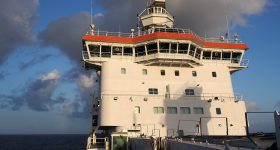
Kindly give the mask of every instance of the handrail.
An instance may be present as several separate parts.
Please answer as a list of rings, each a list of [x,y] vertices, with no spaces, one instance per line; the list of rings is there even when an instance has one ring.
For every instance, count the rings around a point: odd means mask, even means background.
[[[233,95],[229,93],[202,93],[198,95],[185,95],[185,93],[169,94],[150,95],[144,93],[148,93],[145,91],[118,91],[115,93],[112,91],[108,91],[101,93],[102,97],[102,98],[107,96],[114,97],[121,97],[126,96],[124,97],[138,98],[157,98],[170,99],[170,100],[182,98],[189,99],[198,100],[196,99],[205,100],[219,100],[223,101],[226,99],[228,99],[236,101],[244,101],[243,95],[239,94],[235,94]],[[130,94],[133,93],[135,94]]]
[[[186,34],[190,34],[195,36],[199,39],[203,41],[210,42],[227,43],[244,43],[240,40],[236,39],[230,39],[214,38],[210,37],[212,38],[204,37],[200,36],[189,29],[174,28],[170,28],[156,27],[157,28],[152,28],[152,30],[150,32],[146,31],[145,32],[138,30],[140,31],[128,33],[117,32],[99,31],[99,30],[91,32],[88,32],[87,35],[104,36],[110,36],[121,37],[132,38],[154,33],[159,32],[171,33]]]

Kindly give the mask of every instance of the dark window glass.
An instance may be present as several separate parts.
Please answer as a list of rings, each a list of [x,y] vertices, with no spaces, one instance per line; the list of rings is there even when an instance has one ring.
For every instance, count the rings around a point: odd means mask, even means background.
[[[148,91],[149,94],[152,95],[158,95],[158,89],[156,88],[149,88]]]
[[[89,45],[88,48],[89,46],[90,55],[93,57],[100,57],[100,45]]]
[[[211,51],[203,51],[203,59],[209,60],[208,59],[210,60],[211,58]]]
[[[194,114],[204,114],[204,109],[201,107],[194,107],[193,110]]]
[[[169,53],[169,47],[170,43],[160,43],[160,53]]]
[[[212,72],[212,77],[217,77],[217,73],[216,72]]]
[[[202,51],[201,49],[197,49],[196,51],[195,58],[200,59],[200,58]]]
[[[122,47],[113,47],[113,55],[116,55],[121,56],[122,54]]]
[[[187,54],[188,50],[189,44],[179,44],[178,49],[178,53],[181,54]]]
[[[145,50],[145,46],[137,46],[139,47],[135,47],[136,58],[137,57],[145,56],[146,54]]]
[[[196,49],[195,45],[191,45],[190,48],[189,54],[190,56],[194,56],[195,55],[194,52],[195,54],[195,49]]]
[[[147,51],[148,55],[157,53],[158,52],[157,49],[157,43],[149,43],[151,44],[147,44]]]
[[[185,95],[191,96],[195,95],[194,89],[185,89]]]
[[[215,60],[220,60],[221,58],[221,52],[213,52],[212,55],[212,59]]]
[[[179,70],[175,70],[175,76],[180,76],[180,74]]]
[[[111,46],[102,46],[101,49],[101,57],[111,57]]]
[[[161,70],[161,72],[160,70],[161,76],[165,76],[165,70]]]
[[[123,55],[126,56],[132,56],[133,54],[133,49],[130,47],[124,47],[123,51]]]
[[[231,52],[223,52],[222,55],[222,59],[225,60],[230,60],[231,54]]]
[[[217,115],[221,115],[221,108],[216,108],[216,113]]]
[[[175,43],[171,43],[171,48],[170,52],[173,53],[177,53],[177,44]]]
[[[192,71],[192,75],[193,77],[197,77],[197,72],[196,71]]]

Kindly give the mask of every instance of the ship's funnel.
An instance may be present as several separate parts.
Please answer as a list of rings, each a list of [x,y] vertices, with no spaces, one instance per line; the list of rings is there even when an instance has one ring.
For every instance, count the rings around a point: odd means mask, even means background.
[[[152,2],[139,16],[141,20],[143,26],[145,30],[155,27],[163,27],[172,28],[173,26],[174,19],[172,15],[166,10],[166,5],[165,0],[153,0]]]

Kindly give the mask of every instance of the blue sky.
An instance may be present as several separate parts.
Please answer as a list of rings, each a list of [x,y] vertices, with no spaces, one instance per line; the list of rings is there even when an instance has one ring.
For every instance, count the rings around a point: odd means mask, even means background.
[[[94,93],[95,75],[88,71],[84,71],[80,65],[80,53],[81,35],[87,30],[89,22],[90,0],[79,1],[75,0],[27,0],[23,2],[19,0],[2,0],[0,4],[0,14],[0,20],[4,20],[0,32],[0,134],[29,134],[88,133],[90,126],[90,103],[91,97]],[[255,5],[246,2],[229,0],[232,7],[225,12],[230,16],[231,32],[239,32],[240,38],[251,47],[245,57],[250,60],[249,68],[238,72],[233,75],[234,92],[244,94],[250,111],[273,111],[280,108],[280,98],[278,94],[280,87],[280,73],[278,57],[280,53],[279,47],[280,5],[279,1],[265,0],[255,0]],[[136,10],[141,10],[145,3],[139,0],[94,0],[93,7],[94,20],[99,28],[112,31],[116,30],[116,24],[121,25],[121,29],[127,31],[131,26],[135,27]],[[215,17],[215,13],[219,14],[225,10],[204,10],[199,12],[195,9],[182,9],[185,7],[194,7],[198,4],[192,0],[177,0],[172,3],[168,3],[170,10],[175,16],[178,26],[185,28],[191,28],[196,31],[203,30],[209,31],[208,35],[214,35],[210,31],[224,32],[224,26],[219,27],[220,22],[225,21],[219,16]],[[209,2],[203,1],[203,7],[212,6]],[[200,19],[194,20],[186,14],[192,14]],[[208,18],[212,14],[212,22],[204,18]],[[207,22],[201,30],[200,24]],[[38,99],[43,100],[38,103]]]

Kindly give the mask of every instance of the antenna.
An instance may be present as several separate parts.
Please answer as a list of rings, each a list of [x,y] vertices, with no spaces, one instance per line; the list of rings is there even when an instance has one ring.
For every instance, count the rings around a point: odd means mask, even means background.
[[[93,24],[93,0],[91,0],[91,15],[90,13],[91,17],[91,21],[90,24]]]
[[[91,0],[91,12],[90,17],[91,15],[90,24],[90,34],[93,35],[94,34],[94,30],[95,26],[93,23],[93,0]]]
[[[229,24],[228,13],[226,13],[226,25],[227,31],[226,36],[227,42],[229,42],[230,34]],[[225,4],[225,7],[227,11],[228,9],[228,0],[224,0]]]

